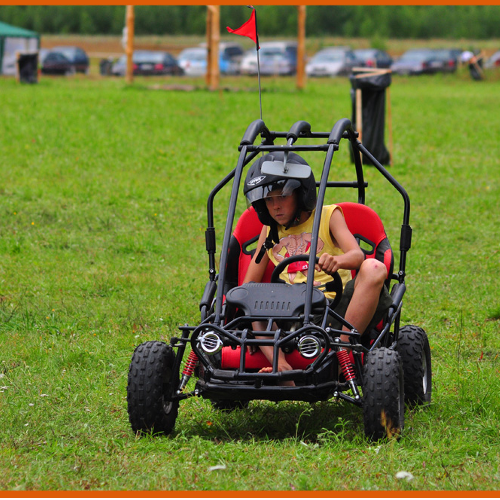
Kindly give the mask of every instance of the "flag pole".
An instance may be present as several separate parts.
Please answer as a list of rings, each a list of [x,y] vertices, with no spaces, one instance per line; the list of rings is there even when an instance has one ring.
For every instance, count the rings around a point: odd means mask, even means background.
[[[261,87],[260,68],[259,45],[257,25],[257,16],[256,9],[251,5],[247,5],[248,8],[252,9],[252,14],[249,20],[246,21],[243,25],[236,29],[233,29],[228,26],[226,28],[229,33],[233,33],[241,36],[245,36],[252,39],[256,43],[257,61],[257,70],[258,76],[259,94],[260,114],[260,118],[262,121],[262,106]]]
[[[258,78],[259,94],[260,116],[261,121],[262,119],[262,109],[261,88],[260,68],[259,47],[258,31],[257,26],[257,12],[255,8],[255,20],[256,42],[257,62]],[[254,8],[250,6],[249,6],[249,8]]]

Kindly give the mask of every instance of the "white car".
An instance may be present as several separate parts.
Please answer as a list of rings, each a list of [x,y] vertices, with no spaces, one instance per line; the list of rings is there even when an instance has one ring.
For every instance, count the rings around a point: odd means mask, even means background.
[[[351,73],[353,67],[361,63],[356,58],[352,50],[348,47],[328,47],[317,52],[306,65],[306,74],[311,77],[330,76],[347,75]]]
[[[190,76],[203,76],[206,74],[207,66],[207,49],[202,47],[185,48],[178,56],[178,64],[183,70],[185,75]]]
[[[297,42],[266,42],[260,44],[259,56],[260,72],[263,75],[292,75],[296,72],[297,64]],[[248,75],[257,75],[257,53],[255,48],[252,48],[243,55],[240,66],[240,73]]]

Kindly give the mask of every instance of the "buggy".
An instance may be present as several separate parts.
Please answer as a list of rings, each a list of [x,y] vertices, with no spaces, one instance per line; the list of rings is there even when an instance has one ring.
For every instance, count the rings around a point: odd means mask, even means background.
[[[249,125],[239,145],[239,157],[236,167],[217,184],[208,196],[206,242],[208,257],[208,278],[200,304],[200,324],[180,326],[180,335],[169,342],[147,341],[135,348],[129,368],[127,391],[129,421],[134,433],[169,433],[174,429],[180,402],[193,396],[210,399],[215,408],[223,410],[246,408],[250,400],[267,400],[275,402],[290,400],[312,402],[340,399],[362,408],[365,434],[371,440],[400,436],[404,426],[405,405],[428,404],[431,399],[431,355],[426,331],[415,325],[399,326],[406,285],[406,256],[411,246],[410,201],[406,191],[359,140],[348,118],[337,121],[330,132],[313,132],[309,123],[302,121],[295,122],[288,132],[271,132],[262,120],[256,120]],[[362,335],[334,310],[342,292],[342,283],[337,273],[326,287],[337,292],[333,304],[314,283],[314,273],[308,273],[307,282],[294,285],[280,282],[279,275],[291,262],[307,260],[310,270],[314,268],[321,210],[315,211],[310,254],[288,257],[274,268],[270,261],[262,283],[242,283],[262,226],[252,206],[242,213],[233,231],[243,170],[259,153],[305,151],[325,154],[322,173],[317,185],[317,206],[323,206],[326,190],[331,187],[357,190],[357,202],[340,202],[348,228],[359,242],[366,258],[376,258],[387,266],[386,284],[393,301],[384,319],[377,327]],[[403,208],[399,254],[399,270],[394,270],[394,254],[378,214],[364,203],[368,184],[364,179],[361,154],[369,159],[375,168],[402,196]],[[232,182],[232,186],[220,257],[219,272],[216,271],[216,239],[214,223],[214,199],[224,186]],[[334,155],[342,141],[350,144],[355,173],[354,181],[330,181],[329,176]],[[343,332],[327,325],[329,315],[349,329],[347,342],[339,337]],[[278,372],[278,349],[282,349],[292,370]],[[264,345],[274,345],[274,358],[270,364],[258,348]],[[193,391],[186,388],[192,375],[197,378]],[[256,321],[267,326],[263,331],[252,331]],[[295,386],[283,384],[293,379]],[[259,135],[261,144],[253,145]],[[285,144],[274,144],[280,138]],[[250,355],[250,347],[257,351]],[[286,175],[286,162],[282,175]]]

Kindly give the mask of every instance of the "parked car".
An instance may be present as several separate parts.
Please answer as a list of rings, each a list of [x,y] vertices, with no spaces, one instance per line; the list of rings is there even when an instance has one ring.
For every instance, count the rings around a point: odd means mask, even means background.
[[[127,57],[126,55],[122,55],[112,64],[111,69],[111,74],[115,76],[124,76],[126,72]]]
[[[404,75],[413,75],[435,73],[437,72],[436,63],[436,59],[434,51],[430,49],[411,49],[407,51],[397,60],[390,66],[393,73]]]
[[[306,65],[306,74],[311,77],[348,75],[352,72],[352,68],[359,64],[352,50],[348,47],[328,47],[321,50],[314,55]]]
[[[51,75],[70,75],[76,73],[75,65],[63,54],[59,52],[49,52],[45,57],[41,67],[42,74]]]
[[[159,51],[138,50],[133,52],[133,69],[134,75],[142,75],[146,76],[153,75],[179,75],[183,74],[183,70],[179,65],[176,59],[169,52]]]
[[[238,74],[241,61],[244,51],[241,45],[237,43],[228,43],[224,42],[219,44],[220,54],[220,58],[219,62],[222,73],[224,64],[228,66],[224,70],[224,72],[228,74]]]
[[[39,49],[38,54],[38,63],[40,67],[41,67],[46,57],[50,52],[50,50],[48,49]]]
[[[359,65],[363,67],[390,68],[393,61],[392,57],[385,51],[382,50],[369,48],[370,49],[360,49],[354,50],[354,54],[357,60]]]
[[[431,64],[437,71],[446,72],[455,72],[457,68],[460,57],[462,53],[462,49],[435,49],[434,54],[435,60]]]
[[[485,68],[500,68],[500,50],[496,52],[491,56],[487,60],[485,64]]]
[[[260,44],[259,57],[260,71],[261,75],[292,75],[296,73],[297,65],[297,42],[265,42]],[[257,55],[254,47],[244,54],[241,61],[240,70],[241,74],[253,75],[257,74]]]
[[[239,68],[244,51],[241,45],[237,43],[221,42],[219,45],[219,69],[222,74],[239,74]],[[201,47],[206,48],[206,43],[202,43],[204,44],[200,44]]]
[[[183,71],[178,62],[170,53],[161,51],[137,50],[133,52],[132,60],[133,62],[133,74],[145,76],[164,75],[182,75]],[[123,55],[111,66],[111,74],[117,76],[124,76],[126,72],[127,56]]]
[[[51,48],[51,52],[58,52],[63,54],[70,62],[74,66],[75,72],[88,73],[89,69],[89,60],[88,56],[84,50],[78,47],[72,46],[59,46]]]
[[[207,64],[207,49],[200,47],[186,48],[178,55],[178,64],[183,70],[185,75],[192,76],[202,76],[206,74]]]
[[[207,68],[207,51],[206,44],[202,44],[198,47],[188,48],[184,50],[179,54],[178,61],[185,74],[191,76],[201,76],[205,75]],[[224,43],[219,43],[219,69],[221,74],[237,74],[239,71],[240,60],[244,52],[242,47],[237,43]]]

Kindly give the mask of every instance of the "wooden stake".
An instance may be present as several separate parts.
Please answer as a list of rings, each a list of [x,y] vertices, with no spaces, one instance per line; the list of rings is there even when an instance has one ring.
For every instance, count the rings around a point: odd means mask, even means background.
[[[207,8],[207,71],[205,79],[206,83],[210,90],[218,90],[220,78],[219,57],[220,27],[220,5],[209,5]]]
[[[298,11],[298,35],[297,58],[297,74],[296,85],[299,90],[304,89],[306,81],[305,66],[305,46],[306,30],[305,26],[306,22],[306,5],[300,5],[297,7]]]
[[[15,57],[16,65],[15,63],[16,71],[16,79],[19,84],[20,80],[20,76],[19,61],[21,53],[20,51],[16,51],[15,53]]]
[[[127,58],[126,77],[126,83],[131,84],[133,83],[133,56],[134,34],[134,6],[129,4],[126,8],[126,25],[127,31],[126,54]]]
[[[362,93],[361,89],[356,89],[356,128],[359,134],[358,139],[361,143],[362,141]]]
[[[211,6],[207,6],[206,21],[206,35],[207,57],[207,63],[205,77],[205,82],[208,88],[210,86],[211,76],[211,70],[212,66],[211,61],[211,57],[212,53],[211,48],[212,21],[212,11]]]

